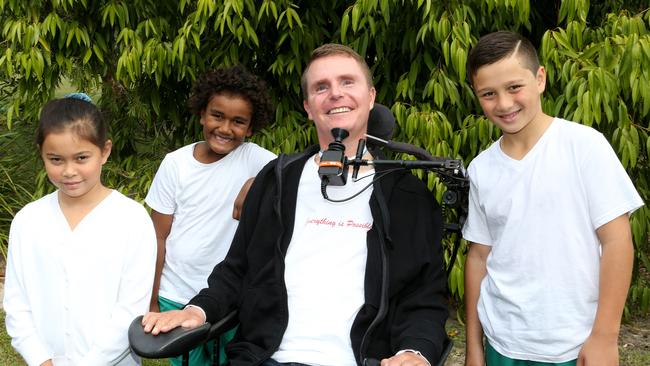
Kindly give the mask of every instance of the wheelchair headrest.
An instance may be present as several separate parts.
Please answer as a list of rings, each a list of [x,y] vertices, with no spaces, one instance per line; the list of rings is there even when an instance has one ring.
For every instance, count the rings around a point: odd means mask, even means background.
[[[395,123],[395,118],[389,108],[379,103],[375,103],[369,114],[367,132],[367,134],[374,136],[387,141],[392,139]]]

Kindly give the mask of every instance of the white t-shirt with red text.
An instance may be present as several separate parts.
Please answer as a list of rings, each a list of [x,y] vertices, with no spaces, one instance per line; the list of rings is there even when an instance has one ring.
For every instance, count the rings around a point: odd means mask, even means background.
[[[325,200],[321,193],[321,182],[317,172],[318,166],[313,158],[307,161],[300,180],[297,196],[297,203],[293,235],[285,259],[285,279],[288,297],[289,321],[280,346],[272,358],[280,362],[298,362],[313,365],[356,365],[350,338],[350,329],[357,314],[364,302],[364,282],[367,253],[367,232],[372,228],[373,222],[369,202],[372,191],[372,185],[358,196],[346,202],[336,203]],[[372,182],[374,171],[359,175],[368,177],[354,183],[349,175],[346,186],[327,186],[328,197],[335,200],[350,197]]]

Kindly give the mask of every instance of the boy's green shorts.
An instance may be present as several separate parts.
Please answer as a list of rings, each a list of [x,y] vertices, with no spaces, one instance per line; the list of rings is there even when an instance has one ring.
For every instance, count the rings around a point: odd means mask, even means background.
[[[538,362],[534,361],[522,360],[511,359],[499,353],[486,341],[486,347],[485,354],[486,366],[576,366],[577,360],[567,361],[569,362],[556,363]]]

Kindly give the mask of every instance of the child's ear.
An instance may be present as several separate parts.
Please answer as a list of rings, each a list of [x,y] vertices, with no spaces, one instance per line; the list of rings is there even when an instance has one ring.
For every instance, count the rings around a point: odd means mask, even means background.
[[[204,108],[200,113],[198,117],[199,117],[199,121],[202,126],[204,126],[204,118],[206,113],[206,109]]]
[[[106,141],[102,150],[102,165],[106,163],[111,153],[112,149],[112,142],[110,139]]]
[[[536,79],[538,90],[540,94],[545,90],[546,78],[546,72],[544,67],[540,66],[537,71],[536,75]]]
[[[245,136],[247,137],[251,137],[253,134],[253,129],[252,124],[251,126],[250,124],[248,128]]]

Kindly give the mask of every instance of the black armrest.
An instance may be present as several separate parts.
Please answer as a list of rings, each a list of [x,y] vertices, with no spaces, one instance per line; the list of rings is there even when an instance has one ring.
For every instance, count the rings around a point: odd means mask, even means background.
[[[143,316],[139,316],[132,321],[128,331],[128,337],[131,348],[139,356],[151,359],[167,358],[180,356],[206,342],[217,337],[222,333],[230,329],[236,325],[237,319],[237,312],[233,311],[225,317],[214,324],[206,323],[196,328],[190,329],[178,327],[167,333],[161,333],[156,336],[144,332],[142,324],[142,320]]]
[[[435,366],[444,366],[445,362],[449,355],[453,347],[453,341],[448,337],[447,336],[443,345],[443,349],[441,357],[439,361]]]

